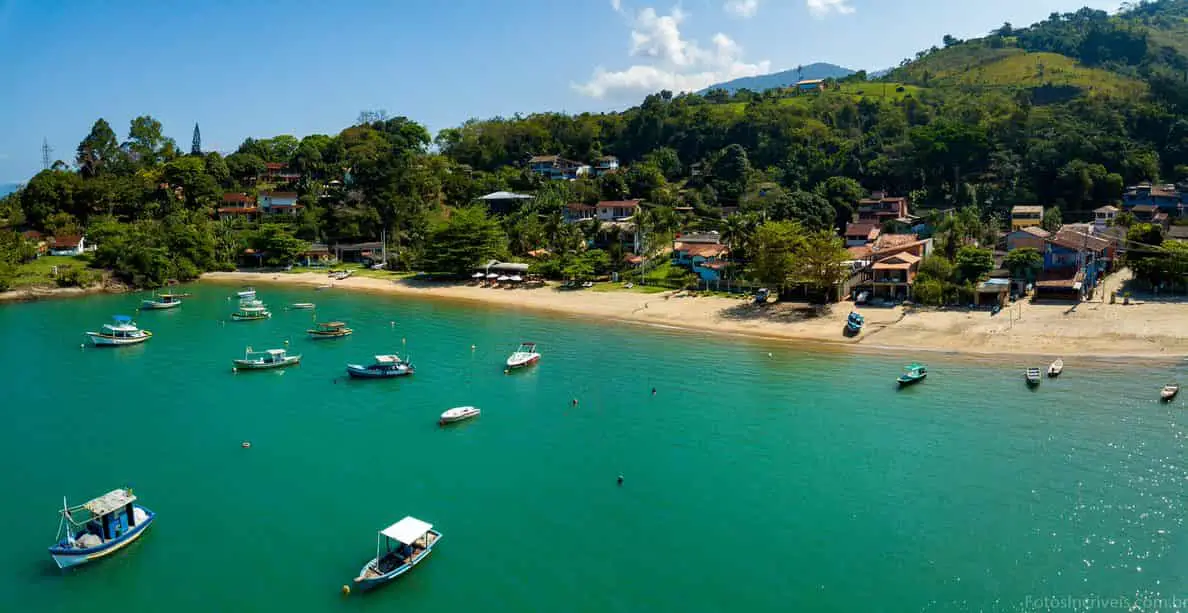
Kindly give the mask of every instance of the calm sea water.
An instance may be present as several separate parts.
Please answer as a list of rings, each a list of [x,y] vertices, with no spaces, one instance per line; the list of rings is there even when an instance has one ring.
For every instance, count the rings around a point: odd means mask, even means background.
[[[198,285],[180,310],[137,315],[156,336],[145,345],[117,350],[80,349],[84,332],[136,307],[141,296],[107,296],[0,307],[4,427],[0,429],[0,523],[7,527],[0,553],[0,612],[405,611],[1009,611],[1035,609],[1043,597],[1188,598],[1188,532],[1184,527],[1188,426],[1182,400],[1165,407],[1156,401],[1159,386],[1183,372],[1180,366],[1068,364],[1064,376],[1029,392],[1017,364],[933,356],[876,356],[810,352],[791,344],[770,344],[459,305],[326,291],[263,289],[259,295],[275,309],[270,322],[225,323],[232,286]],[[129,483],[159,520],[141,541],[113,558],[64,573],[48,558],[63,494],[75,503]],[[445,534],[434,554],[405,578],[372,594],[338,594],[374,551],[376,530],[409,514],[431,521]],[[343,364],[390,351],[409,353],[419,372],[403,381],[346,381]],[[245,349],[280,346],[287,338],[304,363],[283,372],[232,373],[229,362]],[[348,320],[357,334],[344,340],[314,342],[302,337],[314,315],[282,308],[296,301],[316,301],[318,318]],[[539,341],[545,359],[533,370],[505,376],[501,363],[521,340]],[[911,357],[929,360],[929,381],[897,393],[891,380]],[[435,419],[446,408],[465,404],[483,408],[479,420],[442,430]]]

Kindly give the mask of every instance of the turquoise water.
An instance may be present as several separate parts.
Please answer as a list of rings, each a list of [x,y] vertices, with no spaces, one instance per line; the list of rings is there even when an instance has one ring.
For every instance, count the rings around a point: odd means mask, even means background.
[[[272,321],[228,323],[230,286],[198,285],[181,309],[136,316],[156,337],[142,346],[114,350],[80,349],[84,332],[134,308],[141,296],[107,296],[0,307],[6,386],[0,444],[6,542],[0,549],[0,611],[402,611],[1028,611],[1043,597],[1180,598],[1188,597],[1188,534],[1183,526],[1188,422],[1181,399],[1169,406],[1157,403],[1158,388],[1184,370],[1180,365],[1067,364],[1064,377],[1026,390],[1018,364],[936,356],[881,356],[810,352],[801,347],[598,323],[589,319],[329,291],[262,289],[259,296],[275,309]],[[71,571],[59,572],[48,557],[63,494],[76,503],[128,483],[159,519],[142,540],[112,558]],[[431,557],[399,581],[371,594],[338,594],[375,550],[375,531],[409,514],[433,522],[445,535]],[[358,382],[344,379],[345,363],[392,351],[409,354],[419,372],[403,380]],[[232,374],[229,362],[245,349],[280,346],[287,338],[304,363],[289,370]],[[339,341],[309,341],[302,334],[314,315],[280,308],[298,300],[318,302],[318,318],[348,320],[357,334]],[[536,369],[505,376],[501,363],[521,340],[539,341],[544,358]],[[931,377],[920,386],[897,392],[891,382],[910,358],[927,359]],[[466,403],[484,410],[477,420],[444,430],[435,424],[441,410]]]

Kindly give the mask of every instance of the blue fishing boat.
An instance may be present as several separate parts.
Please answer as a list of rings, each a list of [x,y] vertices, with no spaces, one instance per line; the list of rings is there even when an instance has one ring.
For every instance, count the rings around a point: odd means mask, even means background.
[[[442,535],[430,524],[410,516],[381,530],[377,538],[377,555],[365,565],[354,580],[355,585],[365,591],[369,590],[389,582],[407,572],[426,558]]]
[[[851,312],[848,316],[845,331],[848,336],[853,336],[858,334],[864,325],[864,317],[860,314],[856,312]]]
[[[348,364],[346,370],[351,377],[362,378],[389,378],[410,375],[415,373],[415,368],[409,363],[401,359],[396,355],[376,355],[371,365]]]
[[[923,381],[927,375],[927,367],[916,362],[905,367],[904,372],[898,377],[897,382],[900,387],[911,385]]]
[[[63,569],[83,564],[116,552],[139,538],[155,520],[155,513],[135,503],[137,499],[130,489],[117,489],[81,505],[69,507],[64,497],[58,534],[59,542],[48,549],[49,553],[59,568]]]

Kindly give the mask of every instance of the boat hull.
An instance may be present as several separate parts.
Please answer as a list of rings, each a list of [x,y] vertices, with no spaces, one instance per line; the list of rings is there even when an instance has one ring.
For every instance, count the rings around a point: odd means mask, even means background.
[[[913,385],[923,381],[926,377],[926,374],[918,377],[906,377],[900,376],[897,380],[899,387],[905,387]]]
[[[240,370],[267,370],[271,369],[282,368],[299,364],[301,359],[300,356],[291,356],[280,362],[270,362],[264,363],[247,360],[233,360],[234,367]]]
[[[316,305],[313,303],[294,303],[290,308],[298,310],[307,310],[314,309]]]
[[[369,578],[365,577],[369,568],[376,563],[376,558],[372,559],[365,564],[354,581],[354,585],[362,591],[366,592],[388,583],[407,572],[427,558],[442,536],[439,532],[431,531],[434,536],[431,544],[402,566],[397,567],[385,574]]]
[[[335,339],[350,336],[354,332],[351,330],[331,333],[308,330],[307,332],[313,340],[320,340]]]
[[[142,536],[155,520],[155,513],[136,504],[135,508],[139,509],[145,513],[146,519],[124,535],[98,546],[84,549],[65,547],[60,544],[49,548],[51,557],[60,569],[64,569],[84,564],[110,555],[122,549]]]
[[[481,411],[477,409],[471,408],[471,410],[463,412],[451,413],[448,411],[440,416],[439,421],[439,425],[444,425],[462,422],[478,417],[481,413]]]
[[[149,301],[143,301],[141,307],[142,310],[163,310],[175,308],[181,305],[181,301],[165,303]]]
[[[115,337],[94,332],[86,332],[94,346],[105,347],[109,347],[133,345],[142,343],[148,340],[152,337],[152,333],[148,331],[142,331],[145,335],[134,337]]]
[[[509,358],[506,364],[507,368],[513,370],[532,366],[539,362],[540,358],[539,354],[531,357],[523,359],[517,359]]]
[[[385,370],[383,371],[371,370],[359,365],[348,365],[346,368],[348,374],[353,378],[372,379],[394,378],[406,376],[414,374],[415,369],[411,368],[399,370]]]
[[[247,316],[236,313],[232,313],[230,318],[234,321],[252,321],[265,320],[271,318],[271,313],[260,315]]]
[[[1175,388],[1174,390],[1161,390],[1161,401],[1168,402],[1172,400],[1177,396],[1179,392],[1179,388]]]

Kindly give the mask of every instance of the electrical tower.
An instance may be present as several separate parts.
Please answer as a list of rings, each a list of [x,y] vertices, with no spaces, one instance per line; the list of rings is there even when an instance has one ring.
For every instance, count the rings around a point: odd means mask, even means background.
[[[43,137],[43,144],[41,148],[43,170],[48,170],[51,166],[51,154],[53,150],[48,144],[48,140]]]

